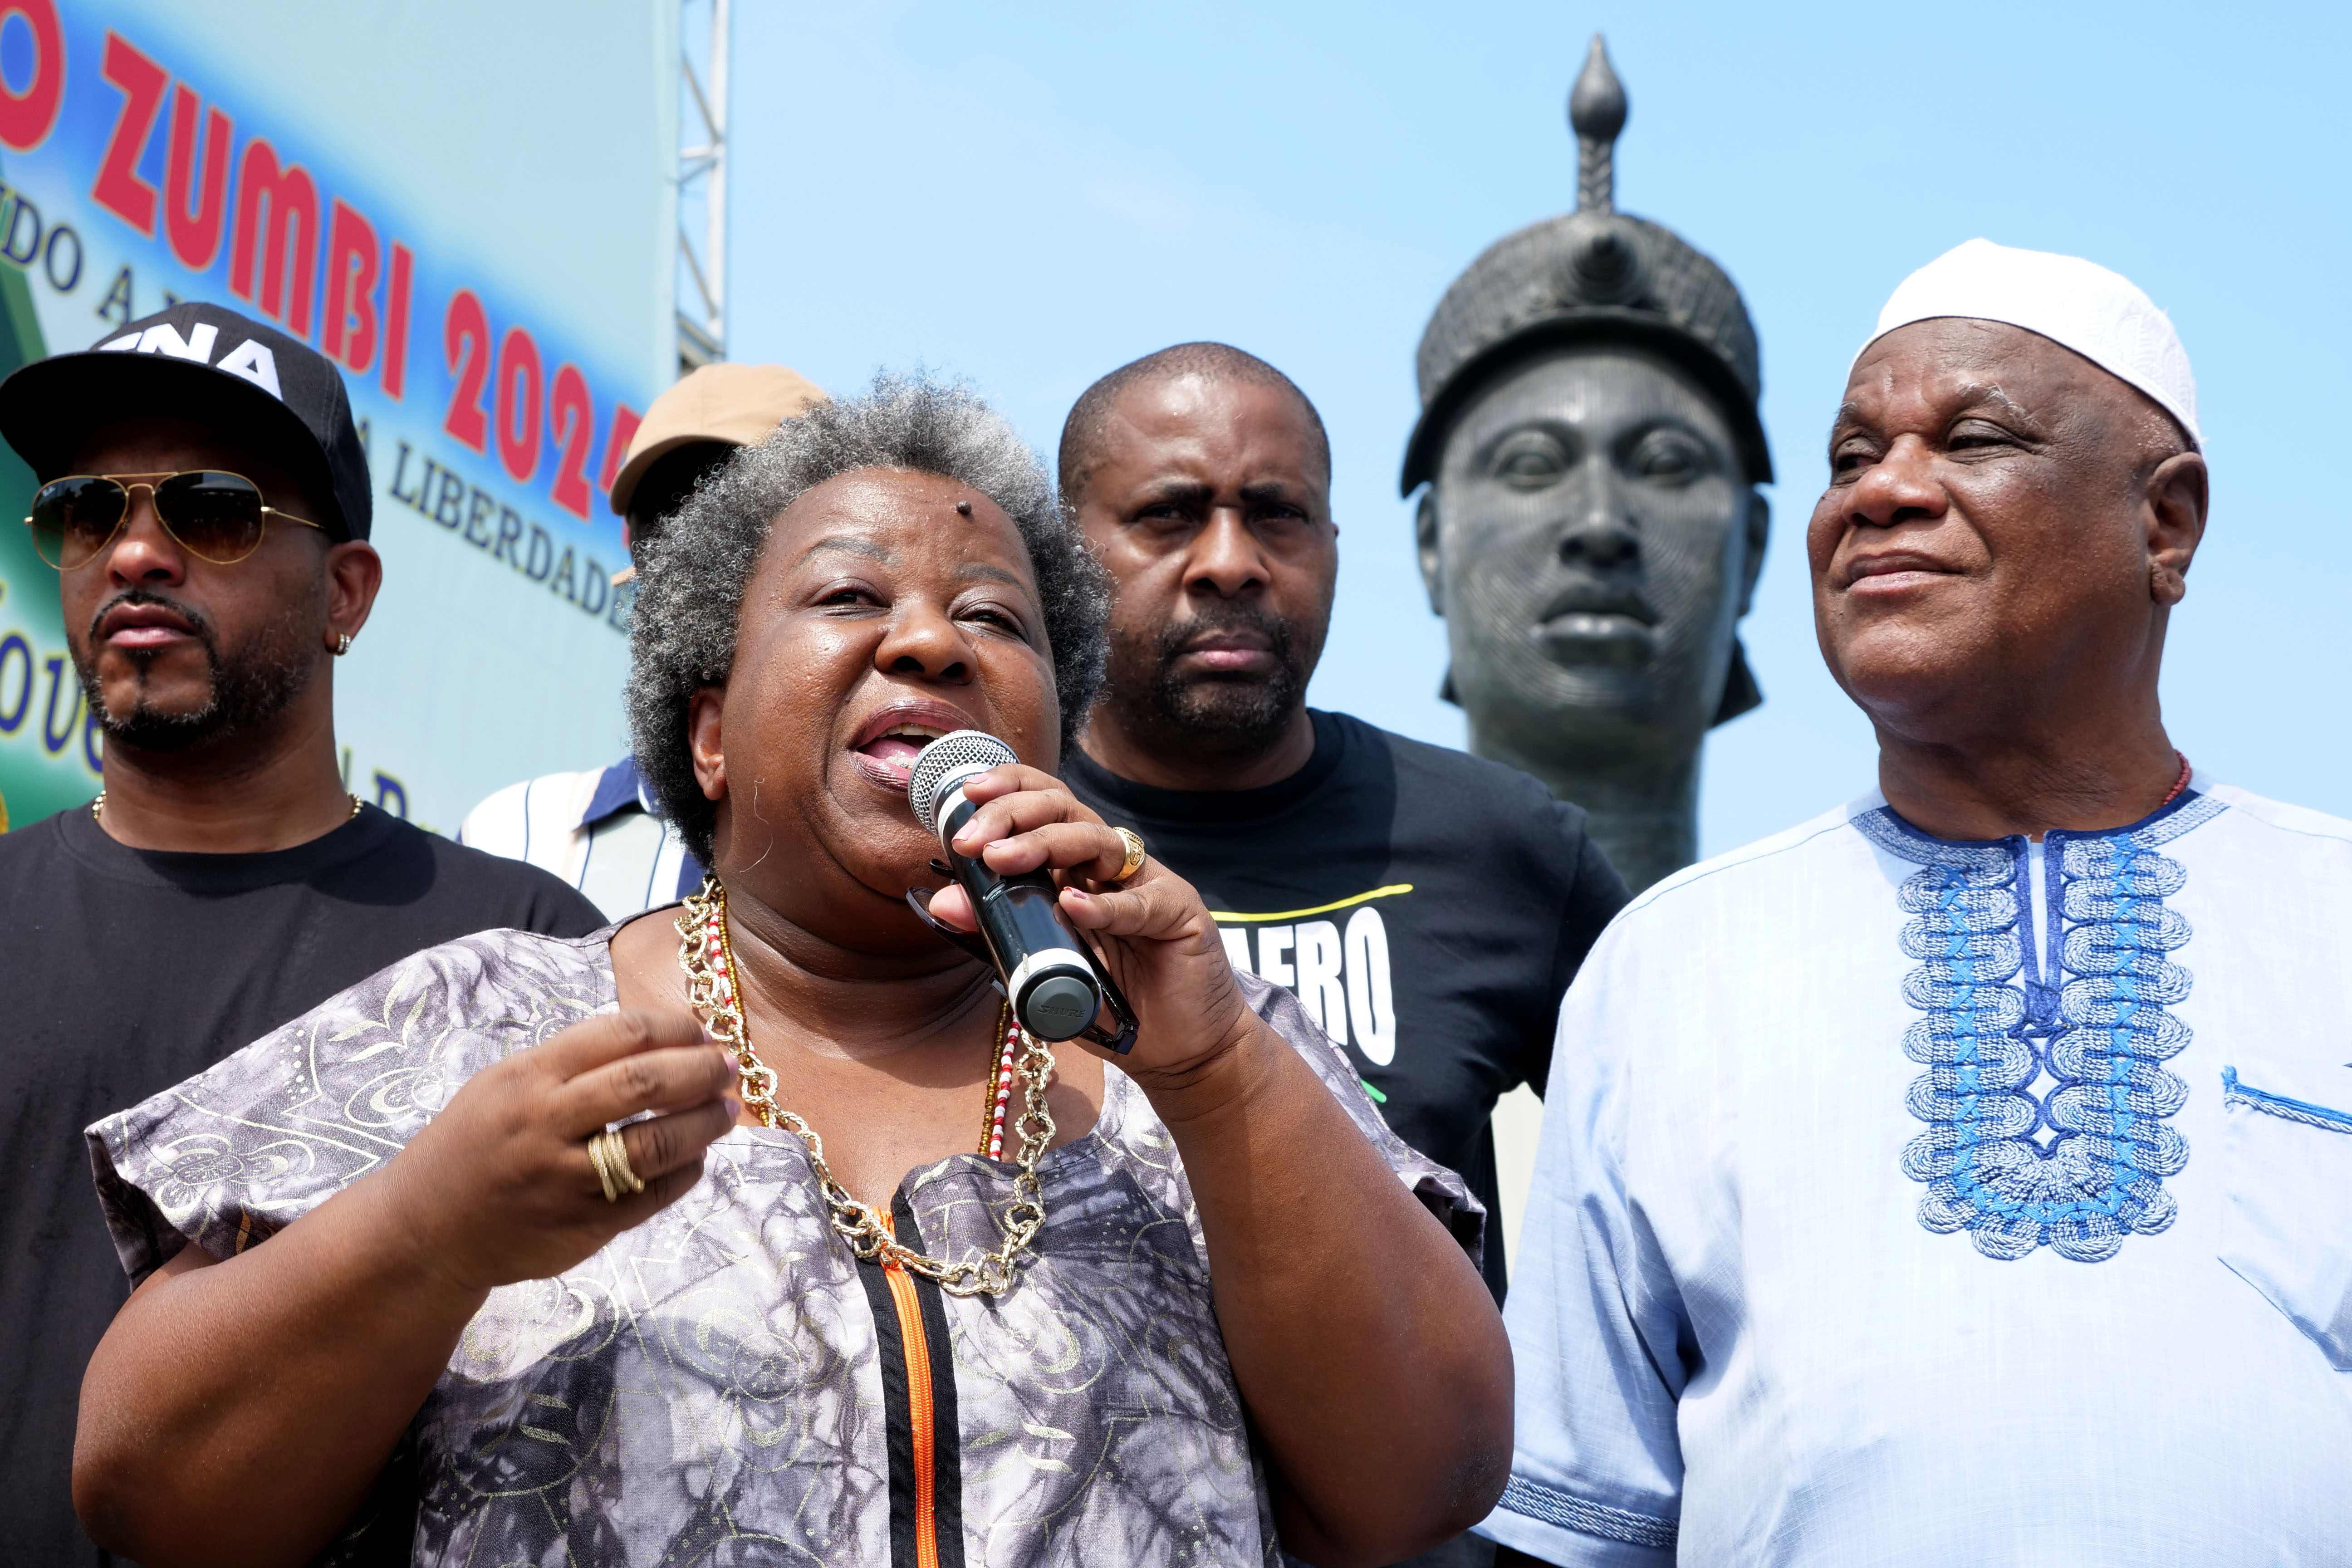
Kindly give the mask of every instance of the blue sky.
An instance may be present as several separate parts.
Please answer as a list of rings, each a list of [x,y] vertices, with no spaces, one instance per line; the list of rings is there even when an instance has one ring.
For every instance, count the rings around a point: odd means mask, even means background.
[[[2352,411],[2352,119],[2339,68],[2352,54],[2352,7],[2074,5],[1982,8],[1651,4],[1636,5],[740,6],[735,28],[731,357],[782,360],[836,391],[916,363],[970,377],[1046,450],[1071,400],[1103,371],[1177,340],[1223,338],[1282,365],[1318,404],[1333,437],[1343,565],[1333,636],[1311,698],[1411,735],[1460,745],[1461,717],[1435,697],[1445,646],[1420,587],[1395,473],[1415,411],[1412,353],[1443,289],[1493,238],[1574,205],[1574,156],[1563,101],[1591,33],[1604,30],[1633,108],[1617,155],[1620,207],[1671,226],[1725,266],[1746,294],[1762,342],[1776,532],[1747,636],[1767,705],[1717,733],[1706,757],[1701,844],[1709,854],[1787,826],[1870,785],[1870,731],[1822,671],[1813,640],[1801,533],[1823,474],[1821,441],[1848,363],[1889,290],[1910,269],[1970,236],[2088,256],[2132,276],[2174,317],[2195,364],[2216,488],[2213,522],[2172,627],[2165,698],[2174,738],[2200,765],[2261,792],[2352,816],[2352,752],[2338,719],[2339,631],[2352,617],[2343,428]]]

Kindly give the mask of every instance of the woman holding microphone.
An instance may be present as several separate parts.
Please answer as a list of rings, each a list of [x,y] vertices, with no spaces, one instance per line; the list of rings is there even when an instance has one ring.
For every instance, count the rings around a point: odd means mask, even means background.
[[[1002,420],[960,389],[883,379],[868,397],[818,406],[739,456],[681,511],[641,572],[630,700],[640,765],[713,876],[699,897],[582,940],[493,931],[416,954],[194,1079],[92,1129],[110,1217],[138,1287],[89,1369],[76,1467],[77,1504],[97,1539],[151,1565],[304,1563],[331,1546],[404,1465],[415,1509],[373,1508],[414,1563],[1389,1563],[1466,1529],[1498,1496],[1510,1456],[1510,1353],[1475,1266],[1478,1216],[1457,1181],[1390,1136],[1341,1058],[1286,994],[1234,973],[1197,894],[1099,822],[1053,774],[1100,670],[1104,585],[1033,457]],[[1021,759],[967,786],[981,806],[955,844],[1003,874],[1045,868],[1142,1022],[1130,1056],[1042,1046],[1011,1025],[988,970],[922,924],[903,894],[942,883],[905,795],[908,765],[927,740],[959,728],[999,735]],[[950,886],[931,910],[969,929],[969,904]]]

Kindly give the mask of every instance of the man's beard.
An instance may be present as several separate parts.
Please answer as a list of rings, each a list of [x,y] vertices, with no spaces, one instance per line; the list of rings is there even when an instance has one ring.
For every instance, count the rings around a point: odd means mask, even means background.
[[[129,654],[138,673],[138,696],[131,711],[119,719],[109,711],[97,674],[95,652],[86,659],[78,650],[74,658],[89,708],[109,742],[148,752],[175,752],[216,742],[265,724],[282,712],[307,683],[313,661],[300,658],[302,613],[297,608],[266,624],[224,658],[217,629],[200,611],[168,596],[137,586],[109,600],[93,617],[87,642],[93,650],[98,647],[98,626],[107,613],[120,605],[152,604],[165,606],[185,619],[207,662],[209,699],[195,710],[179,713],[161,711],[150,702],[145,677],[155,655],[135,651]]]
[[[1286,621],[1252,607],[1235,606],[1214,616],[1195,618],[1163,627],[1146,651],[1138,639],[1115,638],[1108,684],[1128,726],[1161,742],[1223,755],[1244,755],[1265,750],[1279,741],[1302,700],[1307,679],[1293,629]],[[1177,661],[1205,631],[1254,630],[1265,638],[1276,666],[1269,674],[1244,676],[1179,672]]]

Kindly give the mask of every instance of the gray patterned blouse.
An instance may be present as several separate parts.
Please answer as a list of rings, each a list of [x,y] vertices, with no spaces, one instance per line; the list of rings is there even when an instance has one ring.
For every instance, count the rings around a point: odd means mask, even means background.
[[[498,1289],[468,1326],[411,1430],[417,1500],[412,1561],[418,1564],[940,1563],[945,1565],[1273,1563],[1278,1560],[1265,1488],[1213,1314],[1206,1252],[1193,1198],[1170,1134],[1131,1079],[1110,1070],[1097,1126],[1041,1162],[1048,1219],[1018,1285],[1003,1299],[953,1299],[903,1271],[858,1263],[831,1231],[797,1137],[740,1126],[710,1148],[704,1179],[686,1196],[562,1276]],[[394,1156],[476,1070],[616,1004],[607,931],[572,941],[499,930],[431,949],[385,970],[188,1081],[89,1130],[101,1195],[127,1272],[142,1280],[192,1238],[224,1258],[258,1243]],[[1250,1004],[1305,1057],[1391,1166],[1476,1258],[1484,1215],[1458,1180],[1390,1134],[1342,1058],[1286,992],[1243,976]],[[950,1258],[992,1249],[1014,1167],[961,1153],[908,1174],[894,1200],[898,1237]]]

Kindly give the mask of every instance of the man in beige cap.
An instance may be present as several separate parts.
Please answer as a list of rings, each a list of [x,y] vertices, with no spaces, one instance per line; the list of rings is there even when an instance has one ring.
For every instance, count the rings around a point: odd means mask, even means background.
[[[478,805],[460,825],[460,843],[541,866],[570,883],[614,921],[668,901],[699,885],[704,872],[677,835],[656,813],[632,756],[602,769],[547,774],[502,788]],[[656,398],[633,437],[611,490],[612,509],[626,520],[626,539],[634,559],[702,479],[743,446],[756,444],[779,425],[826,398],[821,389],[784,365],[719,363],[696,369]],[[635,579],[635,563],[614,577],[615,587]]]

